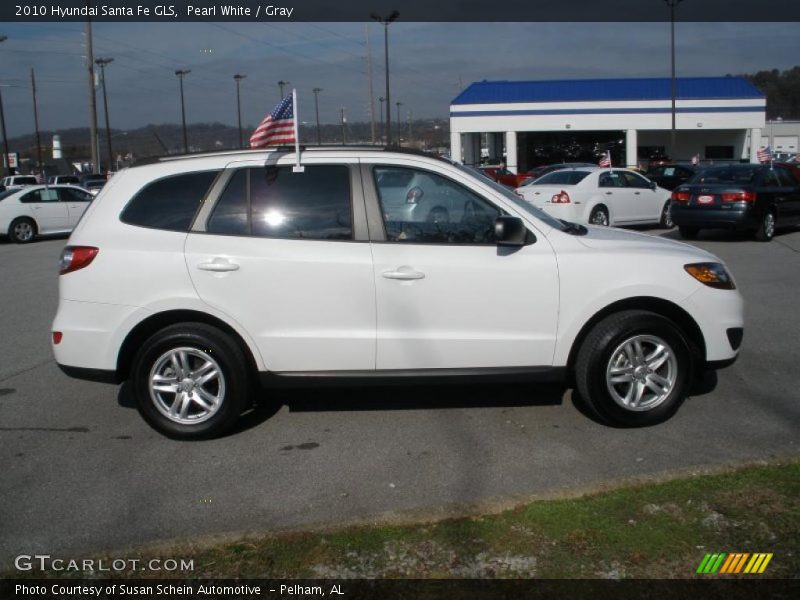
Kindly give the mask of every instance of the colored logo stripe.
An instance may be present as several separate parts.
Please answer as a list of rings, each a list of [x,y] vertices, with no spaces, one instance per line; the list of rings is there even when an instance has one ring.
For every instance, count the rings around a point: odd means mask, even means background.
[[[737,574],[741,573],[750,574],[760,574],[764,572],[773,555],[772,553],[756,553],[751,555],[750,553],[707,553],[696,570],[697,574]]]

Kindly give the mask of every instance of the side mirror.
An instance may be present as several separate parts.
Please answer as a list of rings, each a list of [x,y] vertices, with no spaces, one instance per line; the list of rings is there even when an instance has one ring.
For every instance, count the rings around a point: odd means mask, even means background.
[[[527,238],[527,230],[522,220],[518,217],[506,216],[499,216],[496,220],[494,229],[496,241],[499,246],[512,246],[519,247],[525,245]]]
[[[656,191],[657,187],[657,186],[656,182],[652,181],[650,181],[650,186],[649,186],[652,191]]]

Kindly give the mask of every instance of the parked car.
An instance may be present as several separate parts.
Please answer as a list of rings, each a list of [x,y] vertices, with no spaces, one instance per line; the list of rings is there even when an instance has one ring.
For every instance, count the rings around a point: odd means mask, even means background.
[[[19,175],[15,175],[11,176],[7,176],[0,180],[0,185],[6,190],[10,190],[19,189],[26,186],[35,185],[38,183],[35,176]]]
[[[777,227],[800,225],[800,184],[790,169],[782,166],[770,165],[741,164],[710,167],[702,170],[685,184],[676,188],[672,195],[672,215],[682,237],[686,239],[695,239],[701,229],[715,229],[722,228],[752,231],[758,241],[771,241]]]
[[[665,165],[653,166],[646,172],[647,178],[654,182],[660,187],[668,190],[672,190],[679,185],[683,184],[697,172],[697,167],[692,165],[676,164],[663,164]]]
[[[527,173],[514,173],[504,167],[482,167],[481,169],[485,175],[494,181],[508,186],[513,188],[522,185],[532,178]]]
[[[76,186],[57,185],[53,186],[38,185],[8,190],[0,194],[0,233],[5,234],[15,243],[27,243],[33,241],[37,235],[44,235],[71,232],[88,206],[93,197],[87,190]]]
[[[538,166],[526,172],[530,179],[527,183],[529,183],[542,176],[553,171],[570,168],[575,169],[573,168],[594,167],[598,165],[595,163],[572,162],[568,163],[557,163]]]
[[[50,185],[66,184],[71,185],[80,185],[80,178],[75,175],[57,175],[48,177],[47,184]]]
[[[250,406],[257,387],[309,381],[411,381],[417,378],[563,380],[574,377],[579,394],[603,420],[628,426],[652,425],[671,417],[685,398],[694,374],[729,364],[738,356],[743,330],[742,300],[724,263],[703,249],[643,234],[607,228],[585,227],[556,219],[475,170],[427,156],[377,149],[321,148],[303,150],[304,173],[293,172],[295,153],[274,150],[169,158],[118,172],[75,230],[61,256],[58,310],[52,326],[52,347],[61,370],[74,377],[114,382],[130,380],[132,394],[143,417],[157,430],[177,438],[209,437],[227,432]],[[461,210],[442,220],[391,208],[417,187],[429,198],[443,188]]]
[[[621,226],[635,224],[658,223],[667,228],[673,227],[670,215],[670,193],[645,177],[629,169],[610,169],[593,166],[580,168],[554,171],[530,183],[515,190],[522,198],[557,218],[584,224]]]

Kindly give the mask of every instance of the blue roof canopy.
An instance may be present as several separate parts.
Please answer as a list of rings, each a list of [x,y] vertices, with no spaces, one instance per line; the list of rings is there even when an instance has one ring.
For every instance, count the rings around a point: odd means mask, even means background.
[[[473,83],[453,100],[452,104],[475,104],[557,102],[667,100],[671,99],[671,78],[619,78],[615,79],[593,79],[538,81],[483,81]],[[694,99],[741,99],[764,98],[764,94],[743,77],[725,77],[706,77],[676,78],[676,97],[683,100]]]

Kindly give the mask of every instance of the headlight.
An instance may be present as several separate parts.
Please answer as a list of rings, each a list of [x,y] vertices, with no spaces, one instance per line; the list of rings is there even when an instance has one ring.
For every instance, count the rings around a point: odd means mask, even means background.
[[[684,265],[684,269],[699,282],[714,288],[732,290],[736,287],[732,277],[727,271],[723,265],[719,263],[693,263]]]

